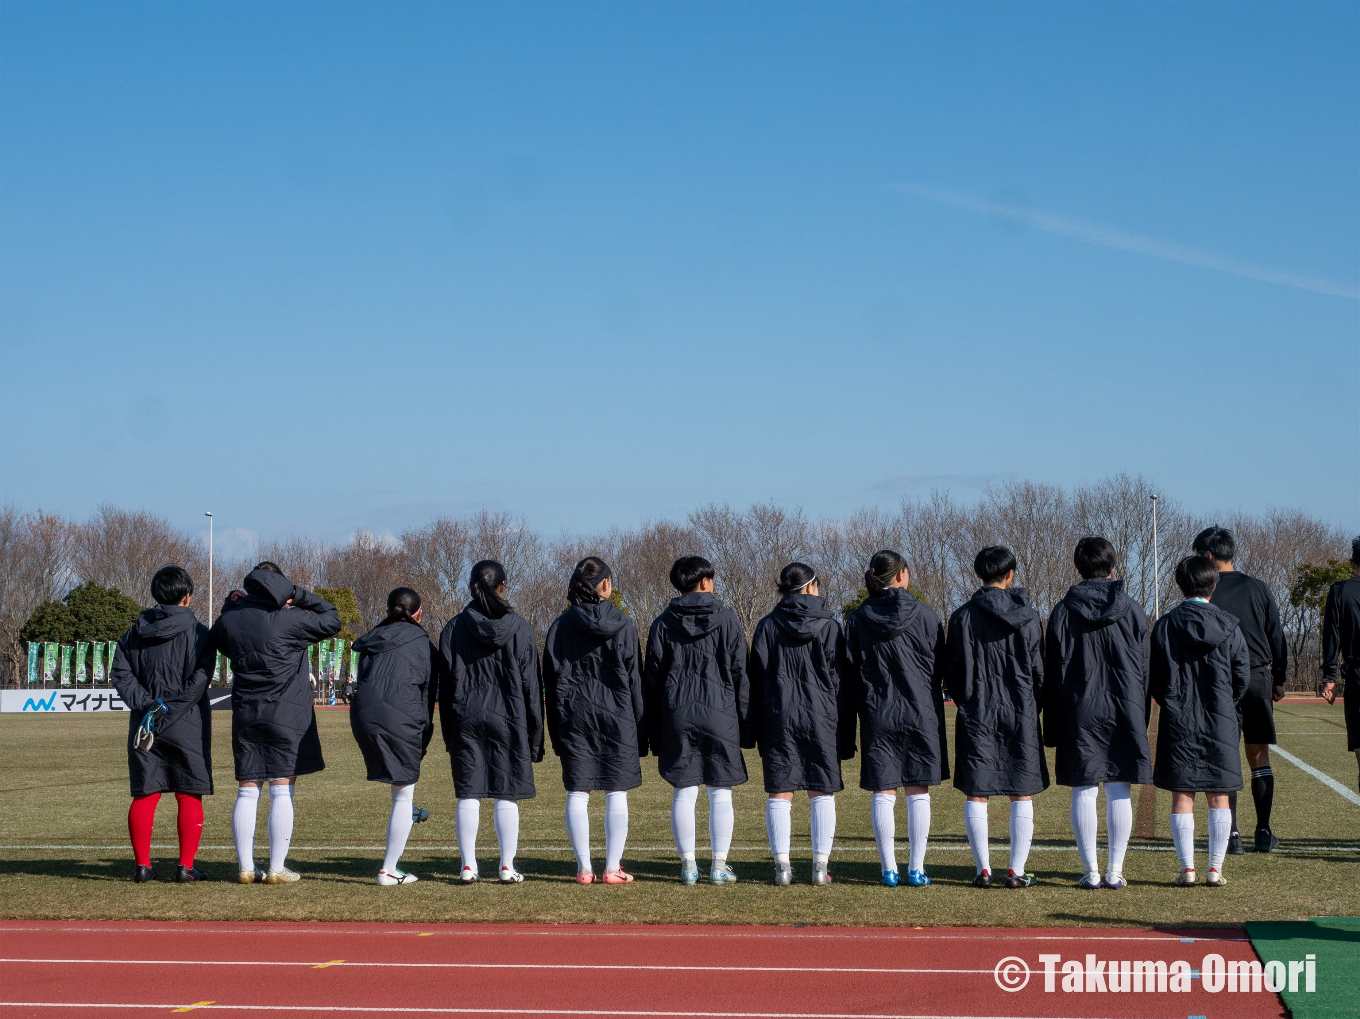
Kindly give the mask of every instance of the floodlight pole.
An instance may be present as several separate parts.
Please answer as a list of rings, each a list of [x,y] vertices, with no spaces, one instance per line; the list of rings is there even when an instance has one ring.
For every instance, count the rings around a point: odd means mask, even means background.
[[[1151,494],[1152,516],[1153,558],[1154,569],[1153,576],[1154,598],[1154,620],[1160,617],[1160,587],[1157,512],[1158,494]]]
[[[212,615],[214,602],[213,597],[213,512],[204,512],[209,520],[209,559],[208,566],[209,570],[208,581],[208,624],[210,628],[213,622]]]

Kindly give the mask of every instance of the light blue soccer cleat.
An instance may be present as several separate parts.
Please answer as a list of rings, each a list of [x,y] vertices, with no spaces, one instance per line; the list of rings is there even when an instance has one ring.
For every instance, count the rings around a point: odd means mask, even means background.
[[[725,863],[720,867],[715,867],[710,870],[709,879],[711,885],[722,885],[736,883],[738,878],[731,866]]]
[[[888,887],[898,887],[900,880],[899,872],[895,871],[887,871],[882,874],[881,881],[882,885]]]
[[[696,865],[688,861],[682,861],[682,865],[680,873],[680,880],[682,885],[691,886],[696,885],[699,879],[699,872]]]
[[[910,887],[923,887],[931,884],[931,880],[924,870],[908,870],[907,883]]]

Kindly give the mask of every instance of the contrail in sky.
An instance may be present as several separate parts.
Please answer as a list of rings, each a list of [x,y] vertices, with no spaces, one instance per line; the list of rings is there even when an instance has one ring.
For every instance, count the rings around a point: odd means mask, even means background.
[[[1021,206],[987,202],[966,195],[912,183],[894,185],[900,191],[934,203],[1003,219],[1046,232],[1099,246],[1138,253],[1177,263],[1211,269],[1240,277],[1353,300],[1360,300],[1360,286],[1248,263],[1152,238]]]

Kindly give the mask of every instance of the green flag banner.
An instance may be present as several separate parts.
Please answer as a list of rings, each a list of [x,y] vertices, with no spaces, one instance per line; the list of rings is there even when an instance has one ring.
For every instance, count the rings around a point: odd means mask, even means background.
[[[91,673],[92,683],[97,685],[103,683],[106,677],[104,654],[104,644],[100,642],[93,642],[91,649]]]
[[[87,682],[86,660],[89,643],[78,641],[75,646],[75,679],[76,683],[81,684]]]
[[[36,684],[39,673],[39,650],[42,645],[38,642],[28,642],[28,682],[31,684]]]
[[[57,678],[58,656],[58,644],[49,642],[44,644],[44,657],[43,678],[46,683],[54,683]]]
[[[71,661],[73,648],[63,644],[60,649],[61,653],[60,676],[62,686],[71,685]]]
[[[357,683],[358,677],[358,672],[359,658],[358,653],[351,644],[349,663],[349,674],[351,681]]]
[[[344,639],[336,638],[335,643],[335,650],[333,654],[331,666],[331,681],[333,685],[338,685],[340,679],[342,666],[344,658],[345,643]]]

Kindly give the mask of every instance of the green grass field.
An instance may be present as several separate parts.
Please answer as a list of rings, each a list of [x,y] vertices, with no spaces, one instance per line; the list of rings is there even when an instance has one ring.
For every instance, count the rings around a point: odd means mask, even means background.
[[[237,886],[229,823],[234,794],[227,712],[214,714],[217,796],[207,798],[201,866],[216,880],[199,885],[130,884],[131,854],[126,844],[125,716],[0,716],[0,916],[7,918],[95,918],[910,925],[1216,924],[1360,914],[1360,808],[1278,757],[1274,826],[1288,852],[1227,858],[1227,888],[1174,889],[1175,860],[1168,835],[1169,796],[1157,796],[1153,838],[1134,840],[1125,869],[1131,887],[1118,893],[1077,891],[1078,862],[1068,825],[1069,791],[1056,786],[1036,798],[1036,838],[1028,866],[1041,882],[1027,891],[976,891],[962,827],[963,796],[947,785],[935,791],[929,870],[936,884],[927,889],[882,889],[869,821],[869,794],[858,789],[857,761],[847,762],[830,887],[772,887],[757,759],[747,757],[753,781],[735,791],[737,826],[731,859],[742,880],[733,887],[680,887],[669,829],[670,788],[656,775],[654,759],[643,761],[644,785],[631,795],[630,847],[624,863],[639,879],[630,887],[577,886],[566,840],[559,766],[551,755],[537,770],[539,798],[522,803],[519,867],[530,879],[520,886],[458,886],[452,782],[437,736],[415,798],[433,817],[415,829],[403,865],[423,878],[415,887],[379,888],[374,884],[390,802],[387,787],[366,782],[345,711],[321,711],[318,716],[328,768],[299,781],[292,865],[305,876],[296,886]],[[1284,703],[1277,714],[1280,746],[1353,789],[1356,763],[1346,750],[1340,710],[1320,703]],[[174,873],[174,797],[162,799],[153,856],[162,875]],[[794,865],[804,883],[810,867],[805,797],[794,806]],[[992,866],[1006,868],[1007,806],[997,799],[991,809]],[[489,804],[485,804],[479,846],[483,873],[493,873],[496,849]],[[595,796],[591,812],[598,857],[603,852],[602,796]],[[1249,795],[1244,793],[1240,825],[1249,834],[1255,823]],[[700,797],[700,865],[706,856],[706,801]],[[905,806],[899,801],[899,860],[905,868]],[[1205,818],[1200,799],[1198,865],[1204,870]],[[264,858],[266,807],[261,807],[256,859]]]

